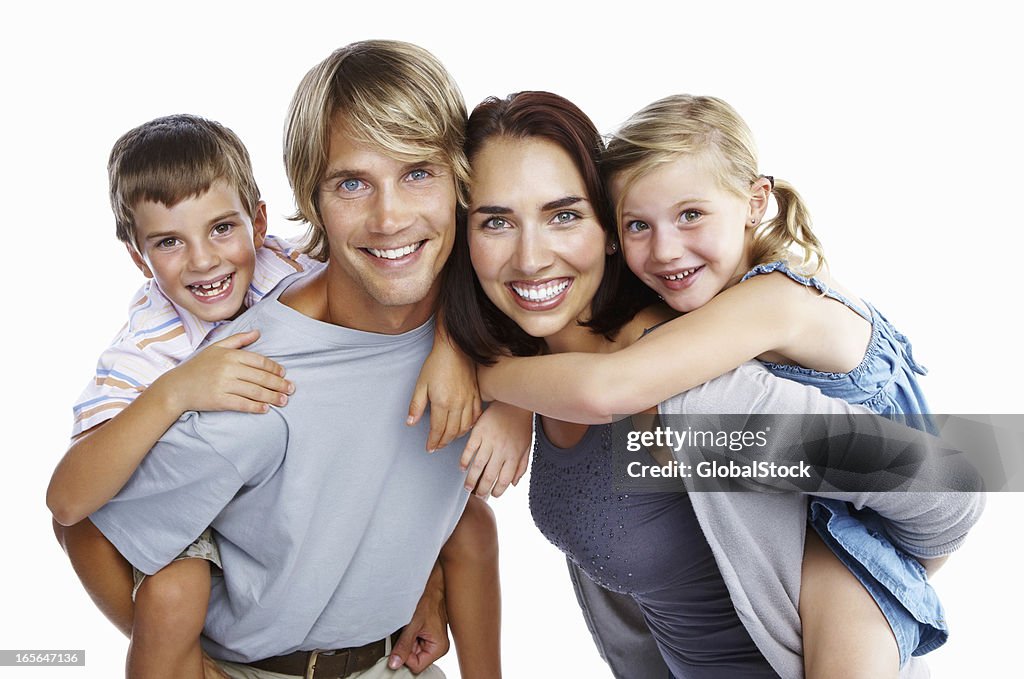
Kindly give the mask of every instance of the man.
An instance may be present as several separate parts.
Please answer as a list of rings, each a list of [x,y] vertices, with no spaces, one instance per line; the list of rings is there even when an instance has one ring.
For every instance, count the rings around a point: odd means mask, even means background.
[[[189,413],[166,433],[118,496],[91,517],[101,532],[139,569],[149,574],[167,564],[209,524],[217,533],[224,576],[214,578],[205,630],[207,650],[231,677],[321,676],[348,677],[409,676],[408,668],[392,674],[386,666],[401,627],[411,619],[440,550],[459,517],[467,499],[455,445],[429,456],[422,453],[427,426],[405,427],[408,398],[433,339],[433,313],[441,271],[452,247],[456,206],[468,173],[462,148],[465,108],[457,87],[434,56],[406,42],[368,41],[341,48],[306,74],[292,102],[285,137],[285,165],[298,205],[297,217],[311,224],[309,254],[328,263],[320,273],[287,281],[223,330],[228,334],[258,328],[262,338],[250,348],[284,365],[297,388],[287,407],[259,416],[231,413]],[[407,662],[418,671],[442,650],[441,631]],[[403,638],[407,645],[420,628],[416,624]],[[433,666],[419,676],[444,676]]]

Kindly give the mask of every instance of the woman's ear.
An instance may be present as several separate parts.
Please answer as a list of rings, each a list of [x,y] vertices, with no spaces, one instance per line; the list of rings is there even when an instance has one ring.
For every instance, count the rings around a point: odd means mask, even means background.
[[[147,279],[151,279],[154,277],[152,271],[134,245],[130,243],[125,243],[126,248],[133,262]]]

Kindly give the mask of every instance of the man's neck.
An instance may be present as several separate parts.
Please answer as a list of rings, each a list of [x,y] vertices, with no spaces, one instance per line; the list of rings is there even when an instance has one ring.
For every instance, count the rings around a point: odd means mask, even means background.
[[[329,266],[324,269],[296,282],[283,292],[280,298],[281,303],[313,319],[351,329],[382,334],[401,334],[421,326],[433,315],[438,294],[439,286],[436,282],[425,298],[414,304],[397,306],[385,306],[369,300],[365,294],[351,294],[347,287],[334,283],[328,274]]]

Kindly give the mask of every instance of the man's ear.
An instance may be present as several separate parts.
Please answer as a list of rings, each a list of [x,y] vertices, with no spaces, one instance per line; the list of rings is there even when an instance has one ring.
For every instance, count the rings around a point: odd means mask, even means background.
[[[144,260],[142,256],[134,246],[132,243],[125,243],[126,248],[133,262],[146,278],[150,279],[154,278],[153,274],[151,270]]]
[[[257,205],[255,213],[252,220],[254,247],[258,249],[263,245],[267,231],[267,222],[266,205],[264,201],[259,201]]]

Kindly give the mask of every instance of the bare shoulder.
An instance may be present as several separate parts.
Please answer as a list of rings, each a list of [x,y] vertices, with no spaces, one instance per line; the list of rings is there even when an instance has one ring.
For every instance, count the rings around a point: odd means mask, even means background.
[[[858,365],[862,359],[871,335],[871,324],[858,313],[838,300],[824,294],[814,286],[804,285],[780,271],[756,276],[744,282],[742,286],[757,286],[749,288],[752,294],[756,289],[758,295],[767,295],[773,310],[799,331],[793,333],[786,345],[758,357],[764,360],[779,363],[789,363],[819,370],[840,373],[848,372]],[[822,270],[813,276],[828,288],[863,309],[863,302],[835,279],[828,270]],[[800,271],[793,263],[791,269]]]

